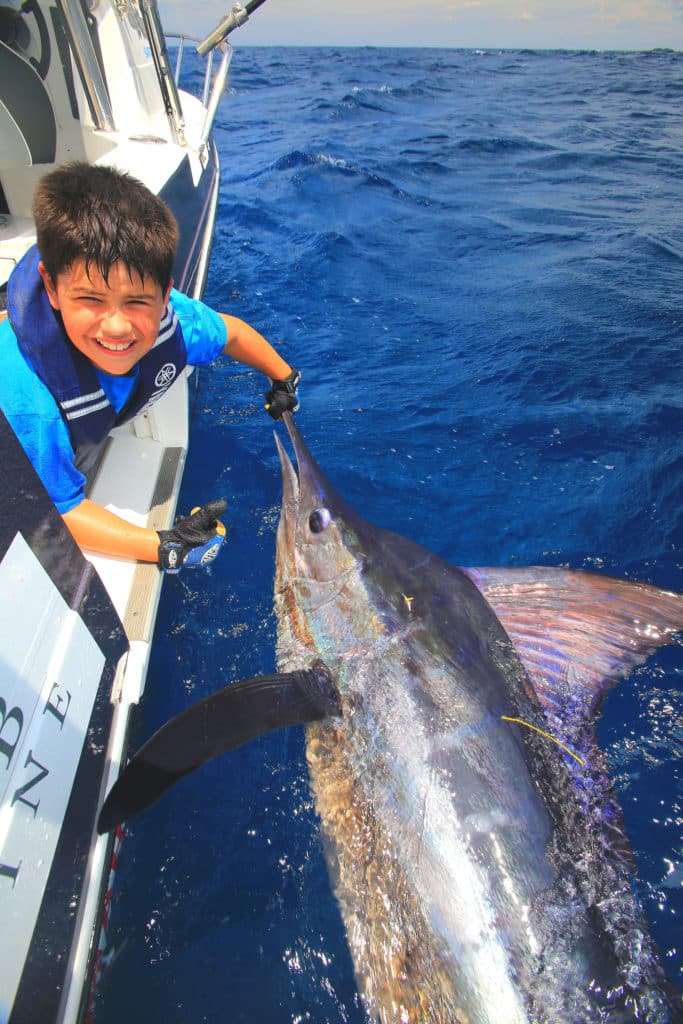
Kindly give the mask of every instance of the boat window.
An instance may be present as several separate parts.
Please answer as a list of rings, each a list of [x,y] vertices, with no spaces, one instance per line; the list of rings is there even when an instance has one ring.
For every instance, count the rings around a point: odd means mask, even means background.
[[[30,29],[19,11],[3,6],[0,10],[0,40],[18,52],[27,53],[30,46],[31,38]]]
[[[136,4],[123,0],[117,6],[120,22],[122,40],[140,104],[150,117],[161,115],[166,120],[166,113],[161,98],[158,81],[150,51],[150,45],[141,15]]]
[[[56,122],[49,95],[41,78],[33,64],[12,49],[4,42],[0,40],[0,125],[2,129],[3,145],[0,151],[0,167],[25,166],[42,163],[53,163],[56,151]]]

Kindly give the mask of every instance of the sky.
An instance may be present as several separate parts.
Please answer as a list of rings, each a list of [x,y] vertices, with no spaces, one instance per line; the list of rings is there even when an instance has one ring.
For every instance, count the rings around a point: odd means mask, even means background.
[[[268,0],[230,37],[234,45],[321,45],[426,46],[480,48],[606,49],[641,50],[665,47],[683,50],[683,0]],[[198,37],[209,33],[232,6],[232,0],[157,0],[163,24],[167,31],[183,30]]]

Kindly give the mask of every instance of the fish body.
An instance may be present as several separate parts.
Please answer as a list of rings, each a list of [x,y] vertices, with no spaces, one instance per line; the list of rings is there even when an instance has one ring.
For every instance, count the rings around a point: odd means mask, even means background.
[[[532,571],[507,584],[505,575],[456,569],[416,543],[370,525],[349,507],[324,478],[292,423],[288,423],[298,463],[298,478],[282,447],[284,494],[277,546],[275,599],[278,619],[278,668],[291,669],[321,658],[336,683],[341,715],[308,726],[307,756],[333,877],[361,990],[370,1013],[384,1022],[415,1021],[445,1024],[586,1024],[629,1021],[672,1022],[680,1019],[680,1001],[670,990],[634,895],[632,865],[619,808],[592,732],[592,717],[604,689],[683,624],[681,598],[651,588],[579,574]],[[550,651],[543,624],[564,600],[597,628],[596,658],[611,661],[606,674],[572,676],[566,638]],[[514,588],[533,600],[528,618],[516,607]],[[530,624],[543,636],[520,658]]]
[[[298,464],[298,475],[278,440],[283,473],[283,501],[277,539],[275,595],[279,673],[233,682],[186,709],[156,732],[131,759],[107,795],[98,820],[98,832],[107,832],[159,799],[167,789],[206,762],[270,730],[306,723],[307,756],[331,874],[343,916],[360,990],[372,1019],[386,1024],[675,1024],[683,1019],[681,998],[668,983],[635,895],[634,865],[622,814],[594,734],[594,716],[607,689],[683,628],[683,597],[644,584],[560,569],[455,568],[418,544],[366,522],[337,493],[314,462],[289,414],[284,415]]]

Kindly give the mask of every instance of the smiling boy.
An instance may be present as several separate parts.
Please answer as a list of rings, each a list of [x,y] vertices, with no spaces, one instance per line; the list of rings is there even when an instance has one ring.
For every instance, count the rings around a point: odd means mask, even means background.
[[[208,365],[223,353],[264,373],[271,380],[267,409],[274,418],[296,408],[298,375],[261,334],[242,320],[216,311],[172,289],[172,268],[178,240],[178,227],[166,204],[135,179],[112,168],[78,162],[62,166],[40,180],[34,201],[37,242],[11,274],[8,290],[8,319],[0,323],[0,345],[5,367],[0,379],[0,405],[74,538],[83,547],[98,552],[159,563],[162,568],[178,567],[211,542],[223,503],[211,503],[172,532],[136,527],[85,497],[86,477],[112,428],[133,418],[160,398],[187,365]]]

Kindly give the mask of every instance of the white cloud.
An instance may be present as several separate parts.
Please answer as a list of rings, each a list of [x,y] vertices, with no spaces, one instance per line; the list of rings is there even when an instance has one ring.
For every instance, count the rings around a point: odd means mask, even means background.
[[[658,22],[670,23],[675,19],[669,3],[659,0],[646,0],[642,3],[635,0],[597,0],[597,10],[600,18],[613,23],[637,23]]]

